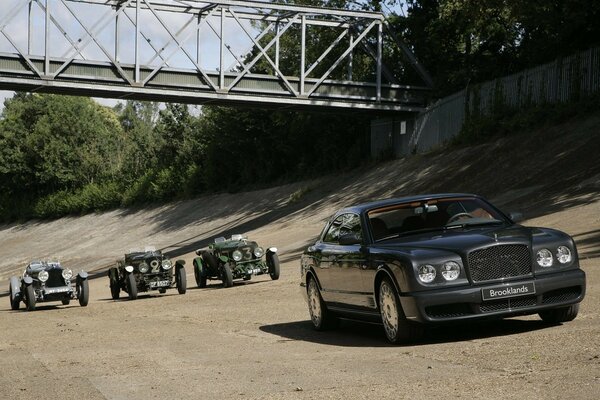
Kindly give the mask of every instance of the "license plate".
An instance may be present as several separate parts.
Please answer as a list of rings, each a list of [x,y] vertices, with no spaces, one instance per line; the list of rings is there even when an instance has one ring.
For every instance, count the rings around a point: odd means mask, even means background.
[[[490,300],[508,298],[521,296],[532,295],[536,293],[535,286],[534,282],[530,282],[526,283],[523,283],[508,285],[485,288],[482,289],[482,297],[483,301]]]
[[[45,291],[44,289],[45,294],[52,294],[70,292],[72,288],[68,287],[57,287],[55,288],[45,288]]]
[[[156,288],[161,287],[170,286],[171,282],[169,280],[165,280],[163,281],[151,281],[149,284],[150,288]]]

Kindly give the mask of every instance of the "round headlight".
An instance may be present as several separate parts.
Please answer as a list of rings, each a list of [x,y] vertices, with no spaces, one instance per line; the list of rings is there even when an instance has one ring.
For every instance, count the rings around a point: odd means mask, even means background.
[[[168,270],[172,268],[172,264],[170,260],[168,259],[166,259],[162,261],[162,267],[164,270]]]
[[[432,283],[436,276],[436,271],[435,269],[432,265],[426,264],[424,265],[419,266],[418,271],[418,275],[420,280],[424,283]]]
[[[256,258],[261,258],[263,256],[264,252],[263,248],[261,247],[256,247],[254,250],[254,254]]]
[[[457,279],[459,277],[460,273],[460,266],[457,262],[451,261],[444,263],[441,268],[441,273],[444,279],[448,281],[452,281]]]
[[[126,265],[128,266],[125,266],[125,271],[129,273],[132,273],[134,271],[134,267],[130,265]]]
[[[149,265],[145,262],[143,262],[139,264],[138,269],[141,273],[147,273],[149,270]]]
[[[71,269],[65,269],[62,271],[62,275],[65,280],[70,280],[72,278],[73,274]]]
[[[232,256],[233,260],[237,262],[241,260],[242,258],[242,254],[239,250],[235,250],[232,254]]]
[[[536,260],[538,264],[539,265],[543,267],[548,267],[552,266],[553,262],[553,260],[552,253],[547,249],[542,249],[537,252],[537,258]]]
[[[44,282],[46,282],[47,281],[49,277],[49,273],[47,271],[43,270],[38,273],[38,277],[39,281]]]
[[[562,264],[564,264],[569,263],[572,259],[572,255],[570,249],[566,246],[559,246],[557,250],[556,257],[558,261]]]

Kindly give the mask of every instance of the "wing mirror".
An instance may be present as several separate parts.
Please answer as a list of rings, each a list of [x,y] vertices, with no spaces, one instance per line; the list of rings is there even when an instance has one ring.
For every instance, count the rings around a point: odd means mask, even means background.
[[[518,212],[510,212],[508,215],[511,220],[515,223],[516,223],[520,222],[524,220],[524,217],[522,213]]]
[[[342,245],[355,245],[360,244],[362,243],[362,239],[360,235],[356,233],[351,233],[349,234],[341,235],[339,238],[339,244]]]

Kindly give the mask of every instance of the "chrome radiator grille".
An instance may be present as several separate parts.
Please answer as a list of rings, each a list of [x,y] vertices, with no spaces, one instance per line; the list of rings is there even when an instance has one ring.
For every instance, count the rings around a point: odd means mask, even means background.
[[[468,254],[468,267],[473,281],[476,282],[493,280],[512,277],[526,276],[531,274],[531,257],[529,249],[526,245],[499,245],[484,249],[476,250]]]

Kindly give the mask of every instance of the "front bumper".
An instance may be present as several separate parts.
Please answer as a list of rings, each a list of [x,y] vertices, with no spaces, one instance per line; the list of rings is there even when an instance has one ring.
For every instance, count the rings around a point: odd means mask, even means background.
[[[539,276],[534,279],[525,279],[501,283],[426,291],[401,294],[400,300],[405,314],[408,319],[420,322],[438,322],[507,317],[517,315],[535,314],[543,310],[571,305],[581,302],[585,295],[586,278],[583,270],[577,269],[554,274]],[[493,287],[500,290],[511,286],[535,282],[535,294],[493,299],[484,301],[482,295],[482,289]]]

